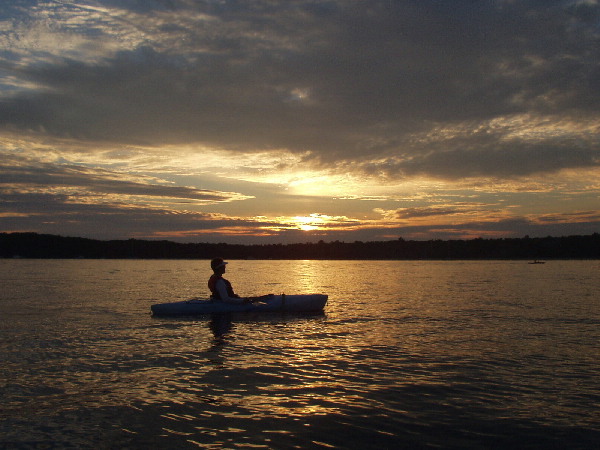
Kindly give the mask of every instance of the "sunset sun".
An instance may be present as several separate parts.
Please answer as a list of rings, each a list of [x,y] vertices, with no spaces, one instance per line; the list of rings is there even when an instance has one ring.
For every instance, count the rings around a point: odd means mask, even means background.
[[[451,9],[446,2],[369,1],[221,2],[56,1],[5,1],[0,8],[0,217],[0,232],[32,232],[104,239],[137,238],[246,243],[394,240],[400,238],[424,240],[590,234],[600,230],[600,113],[597,84],[598,1],[554,1],[546,8],[535,2],[469,2]]]
[[[0,0],[0,359],[3,363],[0,448],[319,448],[326,449],[447,448],[599,448],[600,438],[600,13],[600,0]]]

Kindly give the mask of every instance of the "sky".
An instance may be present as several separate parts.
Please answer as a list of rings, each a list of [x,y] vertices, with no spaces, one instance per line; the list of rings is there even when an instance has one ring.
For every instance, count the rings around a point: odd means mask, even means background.
[[[251,244],[306,242],[456,239],[560,236],[600,232],[600,5],[598,0],[303,0],[287,1],[265,0],[10,0],[0,2],[0,232],[34,232],[103,239],[163,239],[184,242],[221,242]]]

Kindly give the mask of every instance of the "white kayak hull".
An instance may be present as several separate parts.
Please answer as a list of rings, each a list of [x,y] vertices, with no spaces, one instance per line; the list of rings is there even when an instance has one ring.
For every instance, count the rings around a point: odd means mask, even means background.
[[[318,312],[323,310],[329,296],[322,294],[304,294],[302,295],[273,295],[267,296],[257,303],[237,304],[226,303],[209,300],[202,300],[194,299],[176,302],[157,304],[151,306],[152,315],[159,316],[194,315],[209,314],[237,313],[252,312]]]

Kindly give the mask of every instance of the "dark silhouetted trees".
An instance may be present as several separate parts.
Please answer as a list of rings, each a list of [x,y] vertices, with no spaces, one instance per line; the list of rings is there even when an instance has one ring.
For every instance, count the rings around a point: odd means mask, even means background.
[[[177,243],[165,240],[157,241],[132,239],[103,241],[90,239],[31,233],[0,233],[0,258],[55,258],[162,259],[208,259],[216,255],[231,259],[396,259],[418,260],[423,259],[600,259],[600,234],[580,236],[533,238],[528,237],[520,238],[415,241],[400,239],[393,241],[359,242],[348,243],[339,241],[293,244],[243,245],[220,243]]]

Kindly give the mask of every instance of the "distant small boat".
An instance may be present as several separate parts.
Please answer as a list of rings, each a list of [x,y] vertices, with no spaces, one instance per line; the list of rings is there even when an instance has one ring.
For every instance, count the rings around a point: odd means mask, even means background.
[[[530,264],[545,264],[545,261],[542,261],[536,260],[532,262],[527,263]]]

